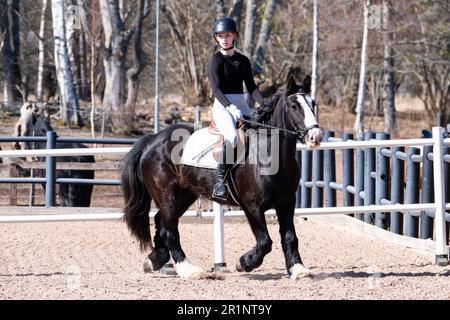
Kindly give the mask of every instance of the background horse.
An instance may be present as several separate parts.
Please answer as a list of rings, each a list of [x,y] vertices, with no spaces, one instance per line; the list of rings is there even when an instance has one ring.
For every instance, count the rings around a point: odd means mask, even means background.
[[[61,206],[70,207],[90,207],[93,185],[71,184],[56,184],[56,191]],[[26,120],[20,118],[15,128],[17,136],[46,136],[47,131],[53,131],[47,119],[41,115],[34,114],[27,116]],[[71,178],[94,179],[94,170],[56,170],[56,179],[61,178]],[[56,157],[56,162],[95,163],[94,156],[64,156],[60,157]],[[27,142],[23,145],[15,144],[15,149],[46,149],[46,142]],[[79,143],[56,142],[56,148],[86,148],[86,145]],[[40,177],[45,177],[45,170],[35,170],[35,176]],[[45,161],[45,157],[37,157],[33,160],[40,161]]]
[[[179,219],[195,200],[200,197],[211,199],[215,178],[215,170],[199,168],[175,163],[172,155],[182,148],[182,143],[171,138],[179,131],[188,131],[191,135],[195,129],[191,126],[185,125],[174,125],[154,135],[146,135],[137,142],[126,156],[122,173],[122,187],[125,200],[124,219],[131,232],[139,241],[142,251],[148,248],[152,250],[144,264],[144,272],[160,270],[172,256],[177,274],[183,278],[200,278],[205,274],[202,268],[189,263],[181,247],[178,227]],[[270,159],[279,162],[276,173],[263,175],[264,164],[259,161],[237,165],[232,171],[238,203],[244,211],[256,240],[256,246],[241,257],[237,265],[237,270],[249,272],[262,264],[264,256],[271,251],[272,243],[268,232],[264,212],[269,209],[274,208],[278,217],[287,273],[294,279],[309,275],[311,271],[303,266],[298,249],[298,242],[293,221],[296,199],[295,194],[298,187],[300,173],[295,157],[297,140],[306,141],[310,147],[319,146],[323,136],[312,110],[314,102],[308,94],[310,90],[310,78],[306,77],[301,87],[291,78],[285,91],[276,95],[261,106],[253,119],[274,127],[281,128],[278,135],[279,141],[276,145],[269,138],[264,146],[272,155],[279,154],[279,159]],[[154,248],[151,241],[149,214],[151,200],[155,201],[159,209],[155,216],[155,227]],[[261,147],[253,143],[248,149]],[[231,204],[231,202],[217,201],[223,204]]]

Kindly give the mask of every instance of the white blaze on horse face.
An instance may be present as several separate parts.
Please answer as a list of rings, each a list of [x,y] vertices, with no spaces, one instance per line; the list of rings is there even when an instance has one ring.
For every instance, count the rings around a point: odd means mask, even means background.
[[[297,94],[297,100],[302,107],[304,112],[304,123],[306,128],[309,128],[313,126],[318,125],[316,118],[311,107],[313,102],[312,98],[309,96],[302,96],[301,94]],[[308,135],[306,141],[307,146],[310,148],[317,147],[323,139],[323,135],[322,131],[318,128],[313,128],[308,131]]]
[[[304,112],[304,123],[306,128],[313,126],[318,124],[315,116],[310,106],[311,104],[312,106],[312,99],[308,96],[303,97],[301,94],[296,94],[297,100],[302,107]]]

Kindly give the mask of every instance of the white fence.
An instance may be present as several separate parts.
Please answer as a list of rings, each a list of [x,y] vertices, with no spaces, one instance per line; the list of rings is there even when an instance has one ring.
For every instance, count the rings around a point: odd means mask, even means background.
[[[439,127],[433,127],[433,138],[417,139],[385,140],[330,142],[325,142],[318,148],[324,150],[329,149],[368,148],[402,146],[420,146],[433,145],[434,193],[434,203],[414,204],[375,205],[365,206],[337,207],[318,208],[296,209],[294,214],[302,216],[330,214],[351,214],[381,212],[434,210],[435,223],[436,263],[443,265],[448,263],[449,249],[447,245],[446,224],[446,215],[445,210],[450,210],[450,203],[445,204],[444,163],[443,147],[450,145],[450,138],[443,139],[444,128]],[[125,155],[131,148],[129,147],[111,148],[68,149],[40,150],[0,150],[0,157],[53,156],[98,155]],[[121,213],[104,214],[74,214],[66,215],[62,214],[54,215],[8,215],[0,216],[0,222],[34,222],[57,221],[104,220],[116,220],[122,217]],[[184,216],[214,217],[215,259],[215,264],[224,264],[223,222],[224,214],[220,205],[214,204],[214,213],[208,212],[187,211]],[[228,211],[225,217],[238,216],[244,216],[244,211]],[[299,150],[306,149],[305,145],[297,144]],[[270,210],[265,213],[271,215],[275,214],[274,210]],[[149,213],[152,217],[155,212]]]

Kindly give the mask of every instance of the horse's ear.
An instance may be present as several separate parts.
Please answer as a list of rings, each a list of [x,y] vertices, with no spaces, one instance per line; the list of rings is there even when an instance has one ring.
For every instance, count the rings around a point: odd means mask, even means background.
[[[311,92],[311,77],[308,75],[307,74],[305,78],[304,78],[302,86],[303,86],[305,90],[309,93]]]
[[[297,85],[295,79],[293,75],[290,75],[288,79],[287,85],[286,88],[286,95],[290,95],[291,94],[296,90]]]

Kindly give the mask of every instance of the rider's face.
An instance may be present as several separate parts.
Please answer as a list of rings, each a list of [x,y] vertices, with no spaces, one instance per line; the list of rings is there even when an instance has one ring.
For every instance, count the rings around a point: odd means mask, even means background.
[[[223,49],[227,49],[231,47],[236,36],[236,34],[232,32],[220,32],[216,34],[216,39],[219,44]]]

